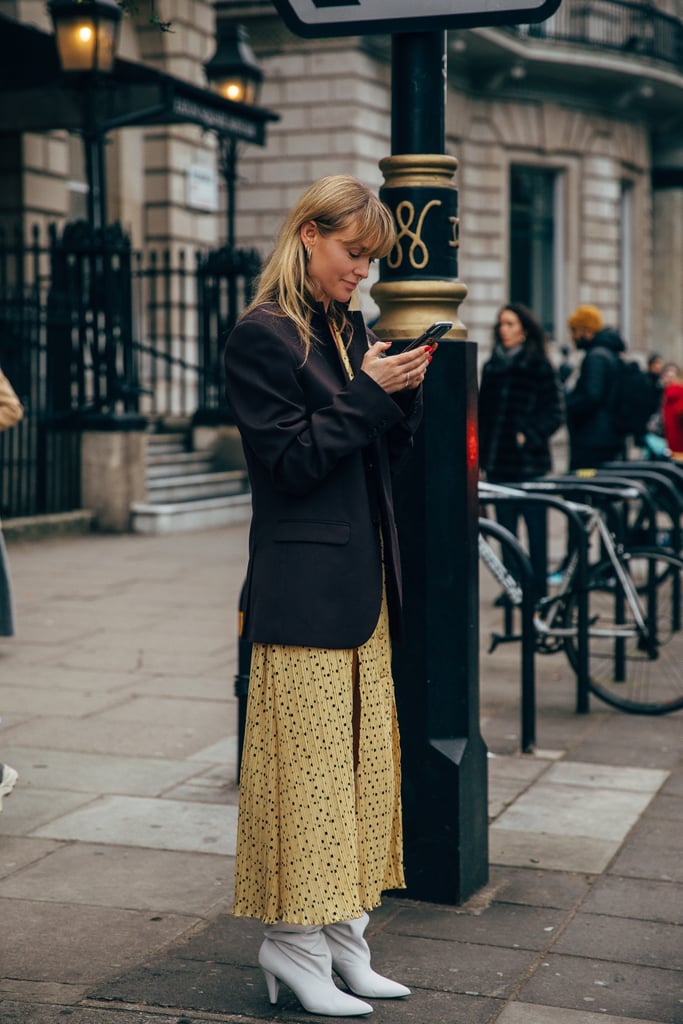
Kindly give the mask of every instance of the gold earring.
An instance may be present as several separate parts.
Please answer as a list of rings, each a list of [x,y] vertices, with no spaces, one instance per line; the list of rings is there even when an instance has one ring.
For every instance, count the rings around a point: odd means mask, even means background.
[[[307,259],[310,261],[312,253],[312,249],[311,246],[304,245],[306,246],[304,246]]]

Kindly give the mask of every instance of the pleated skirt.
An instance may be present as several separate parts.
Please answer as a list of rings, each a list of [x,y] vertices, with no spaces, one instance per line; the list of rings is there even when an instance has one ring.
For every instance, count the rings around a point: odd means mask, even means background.
[[[240,788],[234,915],[259,918],[266,924],[281,922],[316,926],[353,919],[379,905],[383,890],[404,888],[400,783],[400,751],[393,682],[387,607],[384,599],[378,624],[371,638],[357,651],[253,644]],[[358,665],[356,707],[354,712],[354,660]]]

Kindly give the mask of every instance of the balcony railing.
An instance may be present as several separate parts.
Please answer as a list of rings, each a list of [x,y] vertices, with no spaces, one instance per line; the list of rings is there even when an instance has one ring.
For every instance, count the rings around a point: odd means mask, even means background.
[[[630,54],[640,55],[674,65],[683,71],[683,21],[679,18],[662,12],[649,4],[627,3],[620,0],[592,0],[588,2],[564,1],[553,16],[543,22],[531,25],[515,26],[510,29],[516,35],[535,39],[539,38],[590,46]]]

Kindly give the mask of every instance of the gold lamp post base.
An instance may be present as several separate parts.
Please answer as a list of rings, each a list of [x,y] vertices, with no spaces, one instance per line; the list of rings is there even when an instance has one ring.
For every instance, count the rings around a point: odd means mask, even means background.
[[[380,281],[372,287],[371,294],[380,309],[380,317],[373,329],[380,338],[401,340],[415,338],[434,321],[452,321],[453,327],[445,338],[466,339],[467,331],[459,316],[459,306],[467,294],[467,287],[457,278],[457,254],[459,246],[457,192],[452,179],[457,166],[456,158],[443,154],[411,153],[391,156],[379,161],[386,181],[379,194],[392,211],[397,225],[397,242],[383,266]]]
[[[463,340],[467,338],[467,328],[459,319],[459,307],[467,294],[467,287],[459,281],[429,280],[378,282],[371,288],[371,294],[381,311],[379,319],[373,327],[373,332],[383,340],[404,340],[416,338],[434,321],[451,321],[454,327],[443,337]]]

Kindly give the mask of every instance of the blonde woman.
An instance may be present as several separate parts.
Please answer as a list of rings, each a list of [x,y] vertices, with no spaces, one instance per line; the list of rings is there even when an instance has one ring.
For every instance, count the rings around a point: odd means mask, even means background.
[[[399,747],[391,665],[391,643],[401,624],[401,577],[390,479],[421,418],[421,388],[434,346],[391,355],[389,344],[369,335],[360,313],[348,311],[348,302],[375,258],[385,256],[396,241],[391,214],[367,187],[353,178],[332,175],[311,185],[288,215],[254,300],[226,342],[225,357],[227,396],[244,445],[253,499],[244,634],[253,644],[240,797],[234,914],[259,918],[267,925],[259,955],[272,1003],[283,981],[309,1012],[333,1016],[365,1015],[373,1008],[362,999],[404,997],[409,989],[374,972],[363,933],[383,890],[403,888]],[[353,996],[334,985],[332,970],[343,979]]]

